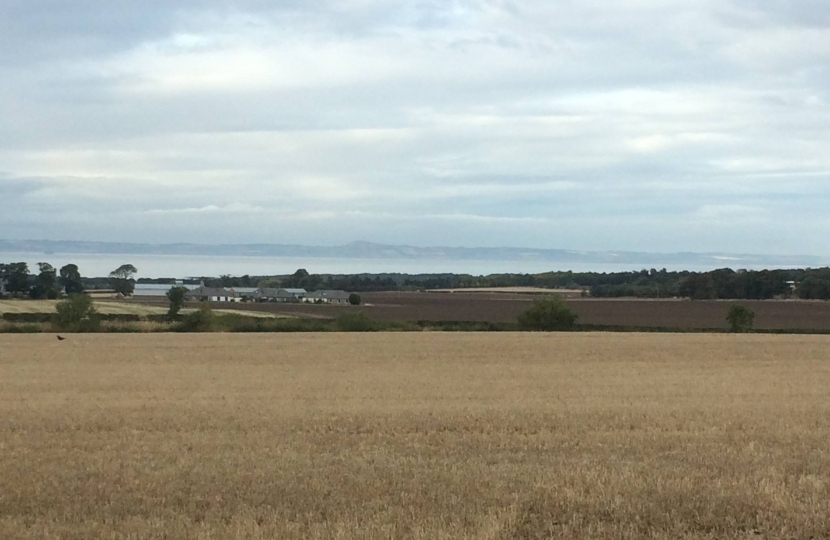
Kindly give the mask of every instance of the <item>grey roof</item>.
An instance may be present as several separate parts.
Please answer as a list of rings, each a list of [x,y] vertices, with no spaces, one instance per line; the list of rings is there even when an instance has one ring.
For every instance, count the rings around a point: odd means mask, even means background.
[[[187,288],[190,291],[198,289],[199,285],[178,285],[156,284],[136,284],[133,296],[165,296],[170,289],[175,286]]]
[[[278,289],[272,288],[259,288],[255,291],[254,295],[258,297],[276,297]]]
[[[349,298],[349,293],[345,291],[339,290],[320,290],[308,294],[306,298],[311,299],[338,299],[345,300]]]
[[[189,292],[184,296],[189,297],[236,297],[237,295],[233,290],[229,291],[222,288],[200,287]]]
[[[279,289],[281,290],[291,294],[298,295],[303,295],[307,294],[307,290],[300,288],[282,288],[284,289]]]
[[[258,298],[295,298],[298,296],[303,296],[307,293],[304,289],[264,288],[256,289],[254,296]]]
[[[241,295],[251,295],[257,292],[259,289],[255,287],[233,287],[234,291]]]

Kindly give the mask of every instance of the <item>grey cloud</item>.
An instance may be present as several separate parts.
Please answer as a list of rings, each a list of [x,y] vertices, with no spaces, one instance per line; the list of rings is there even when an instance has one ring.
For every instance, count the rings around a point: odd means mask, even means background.
[[[340,243],[358,239],[419,244],[514,245],[592,249],[745,251],[830,252],[830,226],[819,210],[828,198],[830,90],[827,52],[821,48],[830,9],[817,2],[680,0],[524,2],[458,0],[450,2],[361,1],[123,2],[14,2],[0,9],[0,162],[9,175],[0,179],[0,197],[15,202],[0,218],[5,235],[110,240]]]
[[[765,24],[774,26],[785,25],[794,25],[808,27],[830,27],[830,6],[822,0],[801,0],[797,1],[779,0],[740,0],[737,4],[746,14],[754,15],[756,20],[761,19]]]

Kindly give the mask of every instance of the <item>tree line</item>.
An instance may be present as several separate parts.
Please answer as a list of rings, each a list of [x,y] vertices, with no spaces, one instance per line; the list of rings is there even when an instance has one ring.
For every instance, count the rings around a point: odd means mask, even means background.
[[[508,287],[536,287],[552,289],[582,289],[592,296],[602,298],[625,297],[658,298],[685,297],[698,300],[715,299],[770,299],[784,297],[795,297],[805,299],[830,299],[830,268],[815,269],[773,270],[743,270],[721,269],[705,272],[650,270],[608,273],[563,271],[534,274],[496,274],[484,276],[475,276],[467,274],[422,274],[418,275],[398,274],[314,275],[302,269],[291,275],[248,280],[263,286],[296,287],[311,290],[322,288],[338,289],[361,292]]]
[[[14,263],[0,263],[0,281],[7,294],[16,297],[28,297],[34,299],[56,299],[63,293],[67,295],[79,294],[84,292],[87,287],[85,283],[86,279],[81,276],[78,266],[74,264],[68,264],[58,269],[45,262],[37,262],[38,274],[32,274],[26,262],[16,262]],[[130,295],[134,292],[136,268],[130,264],[123,264],[109,274],[108,283],[116,292],[125,295]]]
[[[228,275],[189,280],[189,284],[203,282],[210,287],[269,287],[302,288],[309,291],[331,289],[364,292],[530,286],[553,289],[583,289],[592,296],[601,298],[624,297],[659,298],[684,297],[695,299],[770,299],[780,297],[795,297],[805,299],[830,299],[830,268],[813,269],[769,270],[741,270],[721,269],[708,272],[672,271],[654,269],[611,273],[558,271],[535,274],[496,274],[484,276],[445,273],[441,274],[313,274],[302,268],[290,275],[236,277]],[[38,263],[38,274],[32,276],[26,263],[0,264],[0,278],[9,294],[37,298],[55,298],[63,288],[66,293],[81,292],[86,288],[112,288],[126,296],[133,293],[136,269],[131,265],[122,265],[105,278],[81,278],[77,265],[69,264],[57,270],[47,263]],[[176,284],[173,278],[143,279],[139,283]]]

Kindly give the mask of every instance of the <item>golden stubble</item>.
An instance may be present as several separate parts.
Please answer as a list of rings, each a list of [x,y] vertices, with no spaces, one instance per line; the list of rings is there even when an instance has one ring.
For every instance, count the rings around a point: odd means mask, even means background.
[[[616,334],[488,334],[404,333],[396,334],[160,334],[72,335],[62,343],[50,335],[0,335],[0,539],[301,539],[358,538],[362,539],[725,538],[827,538],[830,528],[830,338],[819,336]]]

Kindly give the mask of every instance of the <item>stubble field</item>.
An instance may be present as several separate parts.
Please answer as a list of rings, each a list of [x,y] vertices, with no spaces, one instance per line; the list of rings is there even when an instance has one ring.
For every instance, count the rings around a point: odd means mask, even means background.
[[[829,538],[830,528],[830,338],[823,336],[620,334],[494,334],[406,333],[398,334],[246,334],[72,335],[62,343],[47,335],[0,335],[0,538],[9,539],[465,539],[602,539]]]

